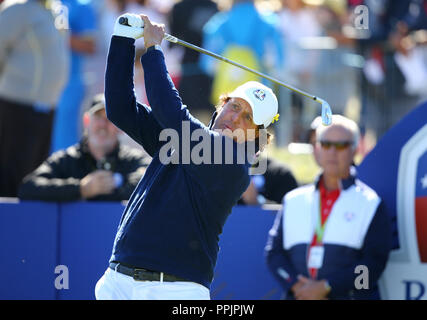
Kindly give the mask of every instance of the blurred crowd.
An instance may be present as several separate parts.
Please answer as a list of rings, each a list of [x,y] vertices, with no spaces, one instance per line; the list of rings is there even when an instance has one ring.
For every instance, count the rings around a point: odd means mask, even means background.
[[[362,143],[370,140],[371,145],[405,114],[427,97],[427,0],[200,0],[62,0],[28,0],[24,1],[0,0],[0,152],[2,187],[0,196],[15,196],[14,192],[6,190],[8,185],[15,189],[24,176],[39,166],[52,152],[66,148],[79,142],[83,135],[82,114],[88,110],[92,96],[104,90],[104,73],[109,43],[115,21],[120,14],[127,12],[147,14],[152,21],[166,24],[166,32],[183,40],[220,54],[328,101],[334,113],[345,115],[356,122],[361,127]],[[162,45],[171,76],[189,110],[202,120],[208,121],[214,109],[216,95],[224,86],[229,88],[250,80],[262,80],[253,75],[190,49],[164,41]],[[320,104],[285,88],[265,82],[273,86],[279,98],[280,120],[274,127],[276,147],[285,147],[292,142],[309,143],[311,121],[320,113]],[[138,101],[147,103],[144,86],[143,72],[136,58],[135,88]],[[137,57],[143,53],[143,40],[136,41]],[[133,145],[132,140],[121,133],[120,142]],[[13,183],[3,178],[15,169]],[[40,32],[35,26],[38,22],[45,25]]]

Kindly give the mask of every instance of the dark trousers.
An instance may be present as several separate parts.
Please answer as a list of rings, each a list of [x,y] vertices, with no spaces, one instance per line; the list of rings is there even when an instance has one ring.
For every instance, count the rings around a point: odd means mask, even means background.
[[[16,197],[19,186],[24,176],[36,169],[48,156],[50,148],[52,125],[54,112],[38,112],[30,106],[24,105],[9,101],[4,100],[0,98],[0,197]]]

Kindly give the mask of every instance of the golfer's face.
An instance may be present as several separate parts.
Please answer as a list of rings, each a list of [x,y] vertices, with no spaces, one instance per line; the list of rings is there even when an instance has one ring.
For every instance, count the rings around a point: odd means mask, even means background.
[[[221,130],[223,134],[233,139],[238,142],[251,141],[255,140],[259,133],[257,129],[258,126],[253,122],[253,116],[251,107],[244,99],[238,98],[232,98],[224,104],[216,118],[212,129],[217,130]]]

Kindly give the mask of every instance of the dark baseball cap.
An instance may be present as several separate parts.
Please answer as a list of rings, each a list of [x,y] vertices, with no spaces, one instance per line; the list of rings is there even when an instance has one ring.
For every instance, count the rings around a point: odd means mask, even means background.
[[[98,93],[100,94],[96,94],[92,99],[91,105],[90,106],[87,112],[90,114],[94,114],[99,111],[103,109],[105,109],[105,97],[103,93]]]

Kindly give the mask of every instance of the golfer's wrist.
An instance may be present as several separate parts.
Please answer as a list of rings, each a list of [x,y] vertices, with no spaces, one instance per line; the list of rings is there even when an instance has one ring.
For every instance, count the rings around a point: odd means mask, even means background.
[[[161,50],[161,46],[157,43],[149,43],[145,44],[145,46],[147,51],[156,50]]]

